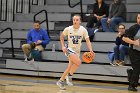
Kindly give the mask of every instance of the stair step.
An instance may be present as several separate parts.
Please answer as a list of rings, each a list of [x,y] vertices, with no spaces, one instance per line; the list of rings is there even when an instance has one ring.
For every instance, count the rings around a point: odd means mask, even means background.
[[[58,30],[63,30],[64,28],[69,26],[72,25],[72,22],[68,21],[66,22],[55,22],[55,28],[53,29]]]
[[[24,55],[22,49],[14,49],[14,52],[15,58],[24,58]],[[4,48],[2,57],[8,58],[12,58],[12,53],[11,49],[5,49]]]
[[[55,22],[55,26],[54,30],[58,30],[63,31],[64,29],[65,28],[72,25],[72,21],[65,21],[67,22],[63,21],[65,22]],[[81,25],[86,28],[86,26],[87,22],[82,22]]]
[[[32,13],[36,13],[40,11],[45,9],[45,11],[46,9],[48,13],[72,13],[72,12],[76,13],[80,13],[81,11],[80,10],[80,6],[79,5],[73,8],[71,8],[67,5],[47,5],[43,6],[39,5],[41,6],[33,6],[31,7],[31,11]],[[83,12],[85,13],[87,10],[87,5],[83,5]]]
[[[10,27],[14,30],[28,30],[32,28],[33,24],[33,22],[0,22],[0,29],[6,29],[4,28]],[[48,23],[49,25],[49,30],[54,30],[54,22],[50,22]],[[46,29],[46,23],[45,22],[41,24],[41,27],[45,29]]]
[[[71,13],[48,13],[48,21],[52,22],[53,21],[70,21],[71,17]],[[15,17],[15,21],[21,22],[25,22],[30,21],[28,22],[33,22],[33,20],[35,13],[31,13],[29,14],[16,14]],[[42,21],[46,19],[45,13],[42,13],[38,15],[37,14],[36,18]]]
[[[2,58],[0,58],[0,64],[6,64],[6,60]]]
[[[68,0],[46,0],[46,3],[49,5],[59,5],[57,4],[62,5],[68,5]],[[83,3],[84,5],[87,4],[95,3],[95,1],[93,0],[83,0]],[[80,1],[78,0],[71,0],[71,4],[75,4]]]
[[[0,58],[0,68],[6,68],[6,59]]]

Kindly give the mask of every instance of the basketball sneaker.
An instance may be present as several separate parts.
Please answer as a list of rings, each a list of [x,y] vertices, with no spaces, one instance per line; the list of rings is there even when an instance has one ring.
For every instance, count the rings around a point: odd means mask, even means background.
[[[67,85],[72,86],[73,86],[72,80],[72,76],[67,75],[66,77],[66,81]]]
[[[66,89],[64,83],[64,81],[59,80],[58,82],[57,80],[57,84],[56,82],[57,86],[59,86],[60,89],[65,90]]]

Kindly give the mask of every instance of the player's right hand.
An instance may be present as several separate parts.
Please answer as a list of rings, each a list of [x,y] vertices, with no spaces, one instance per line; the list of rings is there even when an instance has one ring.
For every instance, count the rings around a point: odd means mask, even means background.
[[[62,47],[62,50],[65,54],[67,50],[67,48],[66,47]]]

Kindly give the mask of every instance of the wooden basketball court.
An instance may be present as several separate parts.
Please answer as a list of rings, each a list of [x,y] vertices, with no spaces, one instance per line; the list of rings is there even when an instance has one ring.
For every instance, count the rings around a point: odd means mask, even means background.
[[[80,81],[74,80],[74,86],[66,86],[67,89],[65,90],[60,90],[56,84],[56,82],[58,79],[43,78],[31,77],[20,76],[8,75],[0,75],[0,93],[132,93],[129,91],[127,91],[127,85],[123,84],[114,84],[106,83],[92,82]],[[136,92],[139,93],[140,93],[140,91]],[[139,87],[138,89],[140,90]]]

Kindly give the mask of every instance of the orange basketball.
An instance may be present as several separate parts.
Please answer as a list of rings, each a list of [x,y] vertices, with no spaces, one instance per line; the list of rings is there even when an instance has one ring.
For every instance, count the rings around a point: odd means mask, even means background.
[[[85,63],[91,63],[93,60],[95,56],[95,55],[94,51],[93,53],[89,52],[85,52],[84,54],[83,52],[82,59]]]

